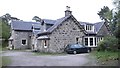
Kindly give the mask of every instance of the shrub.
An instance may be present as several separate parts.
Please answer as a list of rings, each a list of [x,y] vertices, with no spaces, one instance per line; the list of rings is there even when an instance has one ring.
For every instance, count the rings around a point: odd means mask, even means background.
[[[100,51],[106,51],[104,50],[111,51],[117,51],[118,49],[118,39],[114,36],[106,36],[108,37],[104,37],[104,40],[99,42],[98,45],[98,46],[97,50]]]

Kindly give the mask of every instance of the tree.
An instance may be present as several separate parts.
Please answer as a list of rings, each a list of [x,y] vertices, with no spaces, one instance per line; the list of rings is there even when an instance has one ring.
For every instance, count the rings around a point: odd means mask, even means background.
[[[117,10],[120,10],[120,0],[113,0],[113,4]]]
[[[41,22],[41,18],[37,17],[39,16],[35,16],[31,19],[34,20],[37,22]]]
[[[8,23],[11,19],[11,15],[8,13],[7,13],[0,18],[2,18],[2,22],[7,22]]]
[[[0,27],[1,25],[0,30],[0,35],[3,39],[8,40],[8,39],[10,35],[10,26],[4,21],[1,20],[4,19],[0,17]]]
[[[107,39],[108,38],[103,38],[106,40],[103,40],[100,44],[99,42],[100,47],[97,48],[101,49],[102,47],[103,51],[106,47],[105,48],[106,44],[107,44],[109,48],[109,49],[113,49],[114,47],[118,47],[120,50],[120,1],[116,0],[114,0],[113,3],[115,5],[115,9],[110,10],[107,6],[105,6],[100,10],[102,11],[99,11],[98,15],[100,16],[101,20],[104,20],[109,26],[113,34],[113,36],[111,36]],[[114,43],[115,42],[117,43]]]
[[[111,22],[112,18],[112,10],[110,10],[107,6],[103,6],[105,7],[101,8],[101,12],[100,10],[98,14],[100,16],[101,20],[107,21],[105,20],[107,20],[109,24]]]
[[[102,10],[98,12],[99,17],[100,15],[101,20],[104,20],[105,24],[108,25],[110,30],[111,30],[112,34],[116,33],[115,32],[117,23],[116,22],[115,13],[113,13],[113,9],[111,10],[110,11],[109,7],[105,6],[104,7],[100,9]]]

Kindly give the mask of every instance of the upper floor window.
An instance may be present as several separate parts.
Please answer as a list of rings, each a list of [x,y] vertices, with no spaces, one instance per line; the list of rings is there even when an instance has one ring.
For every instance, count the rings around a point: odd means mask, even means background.
[[[86,25],[86,30],[93,30],[93,25]]]
[[[34,28],[34,30],[40,30],[40,28]]]

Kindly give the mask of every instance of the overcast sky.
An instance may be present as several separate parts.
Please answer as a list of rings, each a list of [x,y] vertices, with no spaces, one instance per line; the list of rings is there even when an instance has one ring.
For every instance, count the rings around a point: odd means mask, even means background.
[[[107,6],[111,9],[113,8],[112,1],[113,0],[0,0],[0,16],[1,16],[7,13],[11,14],[11,16],[16,17],[22,20],[27,21],[32,21],[32,19],[34,16],[38,16],[43,19],[52,19],[54,20],[65,16],[65,15],[64,11],[66,10],[66,6],[70,6],[71,7],[70,9],[75,18],[79,21],[89,22],[93,23],[101,21],[98,15],[97,14],[103,6]]]

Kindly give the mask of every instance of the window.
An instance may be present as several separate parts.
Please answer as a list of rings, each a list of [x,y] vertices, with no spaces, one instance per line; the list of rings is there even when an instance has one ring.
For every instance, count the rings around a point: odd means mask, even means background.
[[[76,38],[76,42],[78,45],[78,39],[80,38]]]
[[[92,30],[93,25],[86,25],[86,30]]]
[[[101,39],[102,40],[103,40],[102,36]]]
[[[85,38],[85,46],[88,46],[88,38]]]
[[[44,48],[47,48],[47,42],[48,41],[44,40]],[[55,42],[56,42],[56,41],[55,40]]]
[[[88,30],[88,26],[87,28],[88,25],[86,25],[86,30]]]
[[[34,28],[34,30],[40,30],[40,28]]]
[[[90,46],[93,46],[93,38],[90,38]]]
[[[97,42],[96,38],[95,37],[95,47]]]
[[[77,44],[76,45],[72,45],[69,47],[74,48],[78,48],[83,47]]]
[[[26,39],[23,39],[22,41],[22,45],[26,45]]]
[[[90,24],[89,29],[90,30],[92,30],[92,26]]]

